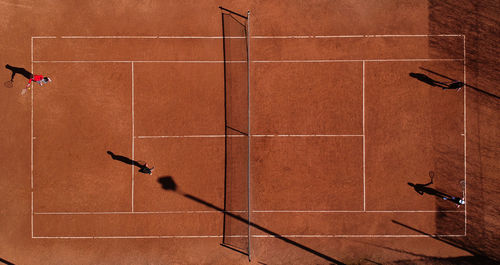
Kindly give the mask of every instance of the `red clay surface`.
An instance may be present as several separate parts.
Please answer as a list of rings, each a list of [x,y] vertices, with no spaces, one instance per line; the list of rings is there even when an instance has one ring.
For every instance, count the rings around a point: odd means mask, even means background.
[[[424,1],[277,1],[149,1],[135,5],[123,2],[91,4],[78,1],[45,1],[36,2],[0,2],[0,22],[2,62],[50,76],[54,81],[42,87],[36,85],[27,95],[19,95],[25,80],[17,75],[13,88],[1,88],[0,158],[2,162],[0,213],[0,259],[16,264],[249,264],[247,256],[222,246],[224,191],[224,74],[221,38],[159,38],[155,36],[221,37],[220,5],[242,13],[250,9],[251,105],[251,250],[252,264],[327,264],[334,262],[352,264],[387,263],[426,257],[443,258],[473,255],[472,251],[445,243],[456,239],[467,242],[466,222],[473,227],[476,219],[466,219],[466,209],[429,195],[419,196],[406,182],[427,183],[429,170],[435,171],[434,188],[459,197],[463,193],[459,182],[468,174],[474,179],[482,164],[496,161],[475,146],[477,135],[491,135],[489,146],[495,147],[497,126],[487,127],[479,118],[464,124],[469,106],[474,114],[484,107],[481,97],[466,101],[470,88],[454,91],[432,87],[407,75],[412,72],[427,73],[423,68],[463,81],[465,76],[463,31],[429,32],[431,4]],[[229,187],[232,210],[245,209],[245,179]],[[152,176],[137,172],[138,168],[112,159],[107,151],[156,166]],[[466,131],[472,131],[471,167],[465,168]],[[157,178],[171,176],[178,186],[177,192],[163,189]],[[474,71],[467,83],[489,84]],[[62,36],[132,36],[127,38],[66,38]],[[474,183],[469,196],[479,197],[483,188]],[[248,152],[236,144],[247,137],[233,137],[234,151]],[[499,113],[496,103],[484,113]],[[1,70],[1,79],[8,80],[11,72]],[[459,34],[452,36],[425,36],[431,34]],[[245,70],[246,64],[235,62],[235,66]],[[238,229],[238,236],[245,237],[244,229]],[[444,236],[441,241],[428,235]],[[495,172],[485,166],[484,173]],[[242,60],[240,53],[232,58]],[[398,37],[392,35],[420,35]]]

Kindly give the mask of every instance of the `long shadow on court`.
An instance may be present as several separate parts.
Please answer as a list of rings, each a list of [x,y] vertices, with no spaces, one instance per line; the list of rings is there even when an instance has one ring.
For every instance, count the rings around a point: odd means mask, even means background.
[[[15,265],[15,264],[8,261],[4,259],[0,258],[0,263],[2,263],[8,265]]]
[[[446,244],[470,253],[474,257],[463,257],[449,258],[457,263],[453,264],[498,264],[497,262],[486,255],[480,251],[477,251],[463,246],[444,237],[433,235],[407,225],[402,223],[395,220],[392,220],[393,223],[401,226],[418,233],[428,236],[428,237],[444,243]],[[448,259],[432,257],[427,258],[432,258],[440,260],[444,262],[444,261]],[[418,255],[421,256],[426,256],[422,255]],[[450,263],[445,263],[448,264]]]
[[[476,91],[483,94],[496,99],[500,99],[500,97],[494,94],[487,91],[483,90],[471,85],[467,84],[465,84],[465,86],[471,88]],[[453,81],[455,81],[455,80],[449,77],[426,68],[420,67],[419,68],[421,69],[428,72],[446,79]]]
[[[232,213],[228,212],[223,209],[201,199],[187,193],[182,192],[177,186],[177,185],[171,176],[161,176],[157,181],[161,184],[163,189],[175,192],[189,199],[228,215],[235,219],[251,226],[265,233],[273,236],[278,239],[295,246],[301,249],[306,251],[335,264],[346,264],[342,262],[308,247],[272,231],[252,222],[250,222],[246,219]]]
[[[421,73],[415,73],[411,72],[413,73],[409,73],[409,76],[414,78],[429,85],[439,87],[444,89],[448,87],[447,84],[438,81],[433,79],[426,75]]]
[[[149,168],[147,163],[145,162],[142,163],[142,164],[138,161],[133,160],[127,157],[119,155],[117,155],[110,151],[107,151],[107,155],[108,153],[114,161],[115,160],[131,165],[133,165],[139,168],[139,172],[147,174],[151,174],[151,173],[154,168]]]

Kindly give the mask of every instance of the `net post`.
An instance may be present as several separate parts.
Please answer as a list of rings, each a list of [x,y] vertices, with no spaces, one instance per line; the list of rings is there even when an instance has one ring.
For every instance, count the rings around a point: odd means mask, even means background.
[[[251,100],[250,99],[250,11],[247,11],[247,21],[246,19],[247,25],[246,29],[247,55],[247,91],[248,123],[248,153],[247,158],[248,156],[247,173],[247,188],[248,196],[247,200],[248,204],[248,255],[249,263],[251,260],[251,206],[250,199],[251,191],[250,193],[251,185],[250,187],[251,165],[251,126],[250,109],[251,111],[250,104]]]

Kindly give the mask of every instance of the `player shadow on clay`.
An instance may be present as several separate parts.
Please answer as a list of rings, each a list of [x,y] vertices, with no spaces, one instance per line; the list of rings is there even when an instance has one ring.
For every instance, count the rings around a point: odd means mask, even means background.
[[[443,197],[452,197],[449,195],[444,193],[433,188],[427,187],[427,185],[432,184],[431,182],[426,184],[416,184],[409,182],[408,181],[408,185],[414,188],[415,191],[421,195],[425,194],[424,193],[442,198]]]
[[[181,191],[171,176],[162,176],[157,179],[157,182],[161,184],[162,188],[167,191],[175,192],[189,199],[213,209],[218,211],[234,219],[259,230],[274,237],[287,243],[295,246],[301,249],[313,254],[330,262],[333,264],[346,264],[342,262],[299,243],[290,239],[270,230],[248,220],[234,213],[225,210],[217,206],[202,199],[187,193]],[[248,255],[248,254],[233,248],[224,244],[221,244],[225,247],[228,247],[241,253]]]
[[[145,163],[142,164],[138,162],[124,156],[114,154],[113,152],[109,151],[107,151],[107,155],[108,153],[114,161],[115,160],[131,165],[135,166],[139,168],[139,172],[144,173],[150,173],[152,169],[148,168],[147,164]]]
[[[6,63],[5,68],[11,71],[12,72],[11,77],[11,81],[13,81],[16,74],[19,74],[23,76],[27,79],[28,79],[32,78],[33,74],[25,69],[26,68],[16,67],[12,66]]]
[[[488,96],[495,99],[500,99],[500,97],[497,95],[471,85],[462,83],[465,86],[472,89],[477,92],[478,92],[483,95]],[[418,67],[421,69],[434,75],[447,79],[451,81],[455,81],[454,79],[442,74],[436,72],[429,69],[422,67]],[[437,83],[445,84],[447,83],[444,83],[439,82]],[[424,82],[426,81],[420,80]],[[428,79],[432,80],[431,78]],[[416,77],[415,77],[415,78],[419,79]]]
[[[432,180],[431,182],[424,184],[416,184],[409,182],[408,183],[409,186],[413,187],[415,191],[421,195],[425,194],[424,193],[435,196],[441,199],[454,203],[459,207],[464,203],[462,199],[463,198],[452,196],[450,195],[432,188],[427,187],[428,185],[433,184]]]
[[[429,85],[442,88],[445,89],[449,86],[442,82],[440,82],[431,78],[424,74],[420,73],[415,73],[411,72],[413,73],[409,73],[409,76],[414,78]]]

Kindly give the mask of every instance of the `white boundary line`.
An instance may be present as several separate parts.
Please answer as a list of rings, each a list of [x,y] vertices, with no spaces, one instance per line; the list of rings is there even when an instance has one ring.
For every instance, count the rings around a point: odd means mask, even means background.
[[[362,138],[363,144],[363,210],[366,211],[366,182],[365,167],[366,169],[365,162],[365,156],[366,158],[365,151],[365,100],[365,61],[363,61],[362,66],[362,102],[363,100],[362,107],[362,116],[363,134]]]
[[[414,59],[337,59],[315,60],[255,60],[250,63],[334,63],[357,62],[406,62],[419,61],[417,62],[426,61],[463,61],[463,59],[451,58],[439,59],[441,58],[416,58]],[[214,60],[155,60],[157,61],[151,60],[37,60],[32,63],[224,63],[224,61]],[[246,61],[229,61],[226,63],[246,63]]]
[[[326,134],[312,134],[308,135],[294,134],[280,134],[276,135],[250,135],[253,137],[361,137],[364,135],[344,135]]]
[[[401,35],[315,35],[309,36],[305,35],[287,36],[254,36],[251,38],[262,39],[313,39],[318,38],[316,39],[335,38],[367,38],[388,37],[460,37],[464,35],[460,34],[437,34],[431,35],[427,34],[427,35],[423,34],[419,35],[417,34],[415,35],[403,34]]]
[[[221,39],[224,37],[222,36],[62,36],[59,38],[66,39]],[[245,39],[245,37],[243,36],[233,36],[231,37],[227,37],[225,38],[238,39]]]
[[[417,62],[426,61],[461,61],[464,59],[451,58],[447,58],[443,59],[439,58],[416,58],[412,59],[334,59],[302,60],[255,60],[251,63],[319,63],[342,62],[364,62],[362,61],[371,62],[406,62],[419,61]]]
[[[31,218],[30,216],[31,220],[31,235],[32,239],[34,235],[34,217],[33,202],[34,202],[33,195],[33,191],[31,191]]]
[[[185,235],[176,236],[170,235],[172,236],[37,236],[32,238],[39,239],[134,239],[155,238],[219,238],[224,237],[221,235],[208,235],[204,236],[198,235],[200,236],[193,235],[195,236]]]
[[[32,86],[31,95],[31,139],[31,171],[30,176],[31,184],[31,188],[33,191],[33,135],[33,96],[34,86]],[[33,51],[33,38],[31,38],[31,70],[32,74],[34,70],[34,66],[33,59],[34,58]]]
[[[34,147],[33,149],[34,144],[33,139],[34,135],[33,131],[34,123],[34,89],[34,85],[32,85],[31,93],[31,110],[30,133],[30,147],[31,151],[30,158],[30,178],[31,200],[31,236],[33,239],[34,231],[34,220],[33,216],[34,211],[33,206],[33,200],[34,180],[33,174],[34,168]],[[34,59],[33,50],[33,42],[34,38],[32,36],[31,41],[31,72],[33,73],[34,68],[33,57]]]
[[[37,239],[134,239],[155,238],[159,239],[174,238],[182,239],[183,238],[220,238],[224,236],[222,235],[178,235],[180,236],[168,235],[163,236],[158,236],[37,236],[32,238]],[[381,238],[422,238],[429,237],[433,238],[438,237],[464,237],[464,235],[414,235],[379,235],[375,234],[371,235],[370,234],[362,235],[345,235],[341,234],[337,235],[320,234],[316,235],[302,235],[292,234],[290,235],[280,235],[279,237],[293,238]],[[273,235],[251,235],[252,238],[274,238],[278,237]],[[235,235],[229,237],[247,237],[247,235]]]
[[[32,36],[33,39],[50,39],[57,38],[57,36]]]
[[[380,235],[376,234],[372,235],[344,235],[338,234],[340,235],[281,235],[281,237],[294,238],[320,238],[341,237],[372,237],[464,237],[464,235]],[[272,238],[277,236],[269,235],[254,235],[251,237],[268,238]]]
[[[33,63],[224,63],[224,61],[216,60],[37,60]],[[225,63],[246,63],[246,61],[228,61]]]
[[[465,211],[457,210],[442,210],[438,211],[434,210],[255,210],[252,212],[263,213],[433,213],[450,212],[454,212],[459,213]]]
[[[223,138],[226,136],[224,135],[173,135],[169,136],[167,135],[164,135],[160,136],[136,136],[136,138],[142,139],[146,139],[165,138]],[[235,135],[231,137],[242,137],[245,135]],[[230,137],[232,136],[227,135]]]
[[[434,210],[365,210],[298,210],[252,210],[252,213],[446,213],[444,212],[453,213],[464,213],[464,210],[442,210],[438,211]],[[35,212],[34,215],[129,215],[152,214],[218,214],[223,212],[217,211],[212,211],[192,210],[190,211],[149,211],[140,212],[142,211],[126,212]],[[226,211],[232,213],[246,213],[246,210],[241,210],[239,211]]]
[[[376,35],[299,35],[277,36],[252,36],[249,38],[258,39],[291,39],[328,38],[367,38],[390,37],[463,37],[465,34],[384,34],[380,35],[374,34]],[[199,39],[222,39],[224,36],[161,36],[156,36],[60,36],[59,38],[68,39],[135,39],[133,38],[140,39]],[[32,38],[43,39],[47,39],[58,38],[57,36],[35,36]],[[246,38],[243,36],[237,36],[235,37],[228,37],[231,38]]]
[[[464,235],[467,235],[467,205],[468,201],[467,196],[467,137],[466,116],[466,92],[467,90],[465,85],[463,89],[464,97],[463,95],[464,107],[464,199],[465,203],[464,208],[465,212],[464,221]],[[464,79],[463,83],[466,84],[466,38],[464,34],[463,36],[463,44],[464,52],[463,57],[464,55],[463,66],[463,79]]]
[[[308,135],[292,134],[279,134],[277,135],[250,135],[250,137],[363,137],[363,135],[347,135],[313,134]],[[135,136],[135,138],[143,139],[166,138],[223,138],[226,136],[224,135],[175,135],[167,136],[169,135],[164,135],[162,136]],[[228,137],[245,137],[245,135],[228,135]]]
[[[221,213],[221,212],[213,210],[214,211],[201,211],[193,210],[191,211],[151,211],[147,212],[147,211],[113,212],[36,212],[33,214],[38,215],[131,215],[152,214],[201,214],[208,213],[212,214],[213,213]],[[240,213],[245,212],[247,211],[231,211],[231,213]]]
[[[448,37],[463,37],[464,47],[464,55],[463,59],[378,59],[356,60],[290,60],[268,61],[250,61],[253,63],[274,63],[283,62],[287,63],[300,62],[363,62],[363,135],[252,135],[258,137],[283,137],[298,136],[302,137],[309,136],[363,136],[363,148],[365,150],[364,141],[365,136],[364,129],[364,73],[365,62],[418,61],[463,61],[464,65],[464,84],[466,81],[466,58],[465,35],[461,34],[439,34],[437,35],[354,35],[332,36],[255,36],[251,38],[259,39],[288,38],[292,39],[299,38],[347,38],[370,37],[431,37],[435,36]],[[32,238],[192,238],[215,237],[222,237],[221,235],[213,236],[133,236],[89,237],[34,237],[33,220],[34,213],[33,204],[33,141],[34,137],[33,132],[33,112],[34,98],[32,89],[31,98],[31,187],[31,230]],[[58,38],[55,36],[33,36],[31,39],[31,68],[33,73],[33,63],[113,63],[132,63],[132,91],[133,89],[133,63],[198,63],[224,63],[224,61],[135,61],[60,61],[34,61],[33,44],[33,39],[47,39]],[[282,235],[285,237],[439,237],[457,237],[466,236],[467,221],[466,210],[467,206],[465,206],[465,235],[358,235]],[[61,38],[141,38],[188,39],[218,39],[223,38],[220,36],[62,36]],[[462,212],[460,211],[366,211],[365,206],[363,211],[278,211],[281,212]],[[464,87],[464,148],[465,184],[466,182],[466,92]],[[156,138],[179,137],[198,137],[196,136],[138,136],[138,138]],[[87,214],[84,212],[76,212],[74,213],[35,213],[38,214]],[[91,214],[120,214],[120,212],[103,212],[101,213],[88,213]],[[271,235],[255,235],[251,237],[275,237]],[[230,63],[245,63],[245,61],[230,61]],[[148,213],[148,212],[131,212],[135,214]],[[252,212],[272,212],[270,211],[262,210]],[[132,143],[133,147],[135,137],[133,132]],[[149,212],[150,213],[169,213],[167,212]],[[363,150],[363,164],[365,159]],[[134,148],[132,148],[132,155],[133,157]],[[133,198],[132,200],[132,211],[133,211]],[[132,199],[133,197],[133,187],[132,189]],[[236,38],[245,38],[243,37],[233,37]],[[466,193],[466,184],[465,186],[465,195]],[[221,137],[219,136],[210,136],[213,137]]]
[[[135,133],[134,104],[134,64],[132,61],[131,66],[131,111],[132,135],[131,140],[132,156],[132,160],[135,160],[135,142],[134,144],[135,137]],[[131,165],[132,178],[131,179],[131,207],[133,213],[134,211],[134,186],[135,178],[134,173],[135,175],[134,165]]]

